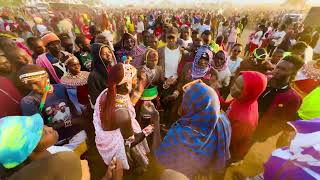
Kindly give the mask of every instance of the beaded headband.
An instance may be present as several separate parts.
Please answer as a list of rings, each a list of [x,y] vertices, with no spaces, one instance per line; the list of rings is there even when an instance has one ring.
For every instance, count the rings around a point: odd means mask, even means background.
[[[47,76],[47,72],[43,70],[41,71],[35,72],[23,74],[19,76],[19,78],[23,83],[27,83],[30,79],[31,80],[42,78]]]
[[[122,85],[123,84],[131,81],[133,77],[137,74],[137,72],[136,68],[129,64],[123,64],[124,75],[123,78],[119,84],[118,82],[118,85]]]

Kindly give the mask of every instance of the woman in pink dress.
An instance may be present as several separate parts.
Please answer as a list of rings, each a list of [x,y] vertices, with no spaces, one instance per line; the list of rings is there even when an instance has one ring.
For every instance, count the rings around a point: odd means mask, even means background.
[[[135,87],[137,83],[137,70],[132,66],[128,64],[118,64],[113,66],[110,72],[110,76],[108,79],[108,88],[101,93],[97,100],[95,105],[94,118],[93,122],[95,127],[96,135],[95,139],[97,148],[106,165],[110,165],[113,159],[117,159],[122,165],[123,169],[133,172],[143,172],[149,164],[149,161],[147,155],[150,151],[148,144],[145,138],[155,130],[154,136],[160,141],[159,115],[153,105],[148,105],[151,118],[151,122],[155,124],[147,126],[143,131],[136,119],[136,115],[134,107],[129,95]],[[137,92],[133,92],[134,95]]]

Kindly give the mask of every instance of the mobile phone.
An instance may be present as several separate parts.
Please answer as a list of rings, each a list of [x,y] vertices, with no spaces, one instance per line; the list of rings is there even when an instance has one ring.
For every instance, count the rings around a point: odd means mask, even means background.
[[[142,120],[141,125],[140,123],[141,127],[145,127],[149,125],[151,121],[151,115],[146,114],[141,116],[143,117],[141,118]]]

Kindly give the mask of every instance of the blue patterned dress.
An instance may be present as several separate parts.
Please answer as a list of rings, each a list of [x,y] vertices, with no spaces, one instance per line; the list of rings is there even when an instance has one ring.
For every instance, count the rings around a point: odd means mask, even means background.
[[[220,106],[218,96],[212,88],[202,83],[197,83],[188,88],[183,98],[182,106],[183,112],[183,116],[172,126],[160,146],[156,151],[156,156],[159,163],[167,169],[172,169],[181,172],[190,178],[200,173],[204,175],[210,175],[215,172],[219,173],[223,172],[227,162],[230,158],[229,148],[231,135],[231,127],[229,121],[225,115],[220,113]]]

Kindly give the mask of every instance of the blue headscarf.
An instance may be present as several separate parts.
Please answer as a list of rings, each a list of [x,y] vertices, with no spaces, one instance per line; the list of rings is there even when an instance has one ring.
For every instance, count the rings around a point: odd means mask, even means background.
[[[182,117],[178,120],[183,123],[187,122],[191,124],[194,123],[198,123],[194,127],[200,128],[196,131],[202,132],[205,134],[213,128],[216,124],[219,117],[220,105],[218,97],[214,90],[210,87],[202,83],[198,83],[193,85],[188,89],[187,88],[183,98],[182,105]],[[208,124],[213,125],[208,127]]]
[[[226,166],[227,160],[230,158],[229,147],[231,136],[231,127],[229,122],[225,115],[220,113],[220,108],[218,96],[212,88],[201,82],[202,83],[197,83],[186,89],[183,99],[182,106],[182,116],[170,129],[160,146],[156,151],[156,155],[158,162],[166,168],[178,171],[191,178],[199,172],[207,173],[218,172],[222,172]]]
[[[11,116],[5,117],[0,119],[0,164],[8,169],[13,168],[19,165],[25,161],[37,146],[41,138],[43,129],[43,120],[39,113],[32,116]]]
[[[210,65],[213,60],[213,52],[211,51],[209,46],[205,45],[203,45],[198,49],[196,54],[195,57],[192,67],[192,79],[198,79],[204,77],[210,69]],[[199,64],[198,66],[200,59],[204,56],[209,58],[208,65],[206,68],[199,67]]]

